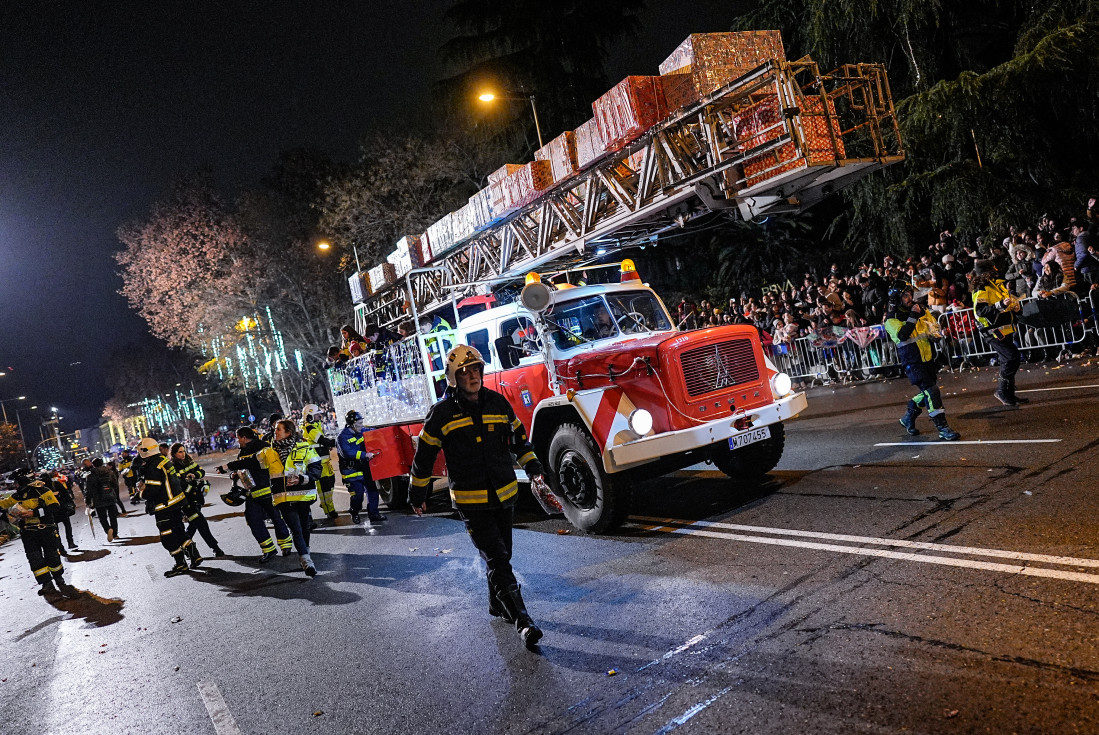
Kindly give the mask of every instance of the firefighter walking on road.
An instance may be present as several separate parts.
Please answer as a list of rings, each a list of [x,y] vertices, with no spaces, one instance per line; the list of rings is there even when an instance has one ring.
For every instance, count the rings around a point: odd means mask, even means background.
[[[58,591],[67,596],[76,596],[77,590],[66,583],[63,577],[63,567],[58,548],[56,521],[57,514],[62,512],[59,502],[50,486],[41,480],[33,478],[26,469],[18,469],[12,475],[16,485],[15,493],[0,499],[0,508],[17,522],[25,553],[35,579],[40,585],[39,594],[44,596]]]
[[[331,465],[330,452],[336,445],[335,441],[325,435],[321,421],[323,415],[321,410],[316,404],[308,404],[302,408],[302,419],[301,432],[304,440],[312,444],[321,461],[322,474],[317,484],[319,501],[322,510],[329,519],[335,519],[338,515],[335,509],[333,493],[335,482],[335,476]]]
[[[141,439],[138,449],[140,467],[137,471],[139,478],[138,487],[146,506],[146,512],[154,516],[161,543],[175,561],[174,566],[163,574],[167,577],[173,577],[188,571],[188,557],[190,561],[190,568],[197,568],[204,560],[187,534],[184,524],[182,507],[185,497],[181,483],[175,472],[170,458],[161,454],[158,443],[152,438]]]
[[[309,544],[312,523],[311,506],[317,499],[316,484],[321,476],[321,461],[310,442],[300,440],[295,434],[293,422],[284,419],[276,422],[273,433],[274,440],[272,445],[284,467],[284,479],[282,488],[273,493],[273,501],[291,531],[295,548],[299,554],[300,564],[307,576],[314,577],[317,571],[310,555]]]
[[[292,541],[289,529],[273,503],[272,494],[275,486],[281,491],[283,482],[283,467],[277,453],[265,442],[260,439],[251,427],[243,426],[236,431],[240,447],[237,459],[226,464],[227,468],[237,473],[247,490],[245,505],[245,520],[262,551],[261,562],[267,562],[278,554],[276,542],[272,541],[264,521],[270,519],[273,523],[278,546],[286,557],[291,553]]]
[[[419,438],[413,464],[408,500],[419,516],[426,510],[434,462],[440,449],[445,452],[452,505],[458,512],[474,545],[486,563],[490,614],[514,624],[527,648],[535,646],[543,634],[528,614],[511,565],[514,507],[518,486],[512,458],[524,468],[532,482],[543,483],[543,468],[511,406],[502,395],[483,386],[484,361],[477,349],[459,344],[446,357],[446,378],[448,387],[443,398],[430,409]]]
[[[360,515],[365,495],[367,500],[368,517],[373,523],[387,520],[379,511],[379,494],[371,473],[369,462],[376,455],[367,451],[364,445],[363,430],[363,417],[354,409],[346,414],[345,427],[337,437],[337,448],[341,473],[345,486],[351,495],[350,510],[353,522],[357,524],[361,522]]]
[[[960,435],[948,425],[937,380],[939,366],[935,359],[929,339],[938,335],[938,326],[933,317],[918,304],[914,302],[912,286],[900,280],[889,288],[885,327],[886,331],[897,346],[898,356],[911,383],[919,389],[919,393],[909,400],[906,413],[899,421],[908,433],[914,436],[920,433],[915,424],[916,419],[925,407],[941,439],[951,441],[960,439]]]
[[[999,385],[994,395],[1003,405],[1014,406],[1029,403],[1029,399],[1016,396],[1015,376],[1020,366],[1020,353],[1015,341],[1015,319],[1021,309],[1019,301],[1013,296],[1003,280],[997,277],[995,265],[990,260],[977,260],[969,277],[973,294],[974,312],[977,322],[996,354],[996,359],[999,369]]]
[[[187,525],[187,537],[193,541],[197,532],[211,548],[213,554],[217,557],[224,557],[225,553],[219,546],[202,511],[205,504],[205,497],[208,485],[204,478],[206,473],[187,452],[184,444],[176,443],[170,449],[173,468],[181,483],[185,497],[181,509]]]

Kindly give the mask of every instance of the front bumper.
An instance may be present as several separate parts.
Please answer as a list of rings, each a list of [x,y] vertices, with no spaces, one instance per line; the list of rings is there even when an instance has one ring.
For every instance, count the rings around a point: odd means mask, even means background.
[[[608,448],[607,469],[613,473],[664,457],[697,449],[729,438],[752,429],[742,431],[735,428],[734,422],[745,416],[738,414],[686,429],[649,436]],[[796,416],[807,408],[807,399],[804,392],[796,392],[765,406],[755,409],[747,414],[755,428],[784,421]]]

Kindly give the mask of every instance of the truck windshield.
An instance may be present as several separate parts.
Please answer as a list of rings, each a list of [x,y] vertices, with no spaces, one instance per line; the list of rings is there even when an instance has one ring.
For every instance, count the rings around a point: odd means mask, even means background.
[[[649,292],[637,292],[595,296],[580,300],[557,305],[549,318],[560,328],[552,331],[552,339],[558,349],[568,349],[587,342],[593,342],[628,334],[656,331],[671,330],[671,325],[658,300]]]

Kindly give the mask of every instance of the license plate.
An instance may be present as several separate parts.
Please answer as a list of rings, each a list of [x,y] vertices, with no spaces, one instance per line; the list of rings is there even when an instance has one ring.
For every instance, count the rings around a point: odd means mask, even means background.
[[[771,434],[768,426],[763,426],[729,438],[728,441],[730,449],[735,450],[754,443],[765,440],[770,438]]]

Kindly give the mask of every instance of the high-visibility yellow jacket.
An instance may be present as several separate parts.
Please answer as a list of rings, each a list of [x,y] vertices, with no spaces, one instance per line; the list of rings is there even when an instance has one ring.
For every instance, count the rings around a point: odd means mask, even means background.
[[[315,502],[317,498],[316,482],[321,476],[321,460],[314,449],[313,444],[307,441],[297,443],[288,455],[283,463],[284,467],[284,482],[282,490],[273,494],[273,502],[277,505],[284,502]],[[292,476],[297,477],[299,482],[289,485],[285,480]]]
[[[978,323],[982,327],[991,331],[996,338],[1002,338],[1014,332],[1015,314],[1019,309],[1019,302],[1009,291],[1004,281],[999,279],[993,279],[987,285],[973,293],[974,313]]]
[[[322,477],[330,477],[335,475],[331,465],[330,450],[336,443],[324,435],[323,428],[320,422],[303,423],[301,429],[303,438],[312,444],[320,458],[322,470]]]

